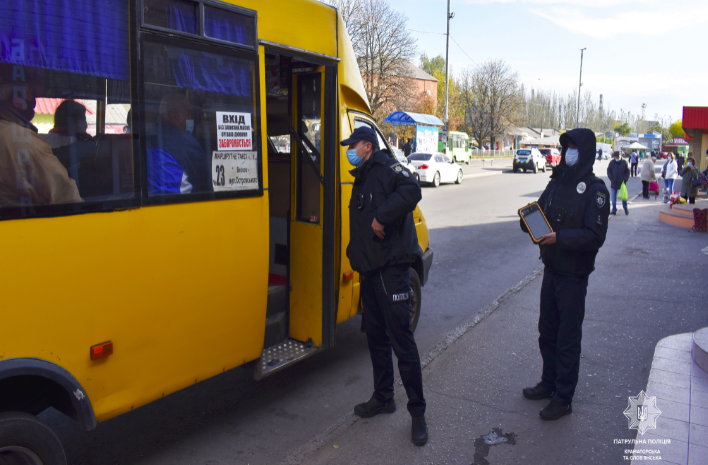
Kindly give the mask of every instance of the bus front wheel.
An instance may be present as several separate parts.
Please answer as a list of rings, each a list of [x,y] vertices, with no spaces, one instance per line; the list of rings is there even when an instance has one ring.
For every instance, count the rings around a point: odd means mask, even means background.
[[[50,428],[34,416],[27,413],[14,411],[0,414],[0,459],[1,463],[36,465],[67,465],[66,457],[62,446],[59,440]]]

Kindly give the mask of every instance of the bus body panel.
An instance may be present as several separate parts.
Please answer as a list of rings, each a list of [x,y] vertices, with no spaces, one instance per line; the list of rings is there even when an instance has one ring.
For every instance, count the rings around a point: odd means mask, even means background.
[[[13,329],[0,338],[0,360],[21,357],[41,358],[65,368],[80,382],[91,402],[98,421],[106,420],[261,356],[265,331],[269,266],[269,188],[267,150],[262,149],[263,196],[150,206],[121,211],[57,217],[0,221],[0,238],[6,246],[4,280],[3,313],[5,326]],[[243,0],[227,2],[257,11],[259,39],[341,59],[337,66],[339,118],[329,114],[331,124],[339,123],[338,138],[345,138],[352,132],[347,111],[352,108],[370,115],[370,108],[351,43],[341,17],[330,7],[314,0],[280,1]],[[351,269],[345,252],[349,239],[348,205],[353,183],[345,147],[339,147],[339,188],[337,227],[341,236],[335,240],[339,291],[337,323],[357,314],[359,298],[359,275],[346,282],[340,277]],[[259,45],[261,147],[267,147],[264,47]],[[306,269],[308,260],[322,270],[322,248],[293,251]],[[114,345],[114,353],[106,358],[90,361],[89,347],[110,340]],[[295,299],[313,297],[322,306],[321,272]],[[418,206],[414,213],[420,246],[426,251],[429,244],[427,227]],[[314,333],[307,320],[291,329],[293,337]]]
[[[35,357],[58,364],[77,377],[92,403],[99,422],[260,356],[264,336],[268,267],[268,199],[263,197],[149,207],[119,212],[1,222],[2,240],[6,244],[5,263],[14,263],[3,279],[5,288],[14,290],[3,294],[4,324],[18,330],[6,332],[0,342],[0,358]],[[89,357],[90,346],[110,340],[114,345],[114,354],[93,362]]]
[[[337,14],[335,9],[316,0],[278,1],[248,0],[224,0],[224,3],[229,3],[233,5],[254,10],[258,12],[258,39],[266,41],[337,58]]]

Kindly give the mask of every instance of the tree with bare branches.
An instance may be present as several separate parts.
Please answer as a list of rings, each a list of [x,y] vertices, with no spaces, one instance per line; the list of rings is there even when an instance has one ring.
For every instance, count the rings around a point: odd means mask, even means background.
[[[410,84],[405,78],[409,78],[410,70],[407,61],[412,61],[416,51],[416,41],[407,29],[407,19],[405,15],[392,9],[386,0],[327,0],[341,13],[351,39],[374,118],[381,122],[388,112],[394,109],[406,109],[414,98]]]
[[[518,84],[518,73],[513,71],[503,60],[491,60],[480,65],[472,70],[465,70],[462,74],[462,97],[466,110],[466,118],[470,133],[481,143],[487,137],[490,141],[490,148],[494,148],[497,138],[504,136],[515,119],[519,107]]]

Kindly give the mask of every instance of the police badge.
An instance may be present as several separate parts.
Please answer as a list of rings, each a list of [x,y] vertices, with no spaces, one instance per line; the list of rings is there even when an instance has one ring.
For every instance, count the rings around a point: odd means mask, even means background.
[[[596,202],[598,207],[601,208],[605,205],[606,200],[605,195],[604,193],[598,192],[597,195]]]
[[[580,182],[577,186],[576,189],[579,194],[583,194],[584,193],[586,189],[586,185],[584,182]]]

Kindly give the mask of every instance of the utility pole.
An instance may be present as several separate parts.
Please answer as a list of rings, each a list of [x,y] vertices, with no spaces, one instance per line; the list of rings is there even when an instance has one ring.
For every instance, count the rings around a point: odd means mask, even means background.
[[[581,51],[580,73],[579,88],[577,102],[576,126],[576,128],[579,127],[579,114],[580,100],[580,96],[582,84],[582,70],[583,54],[586,49],[587,48],[582,48]]]
[[[448,102],[449,88],[448,90],[449,79],[448,75],[449,71],[449,49],[450,27],[450,21],[454,16],[454,12],[452,13],[450,12],[451,6],[450,4],[451,0],[447,0],[447,28],[446,41],[445,86],[445,100],[444,115],[445,141],[444,145],[445,153],[447,153],[448,142],[447,141],[447,136],[449,135],[448,126]]]

